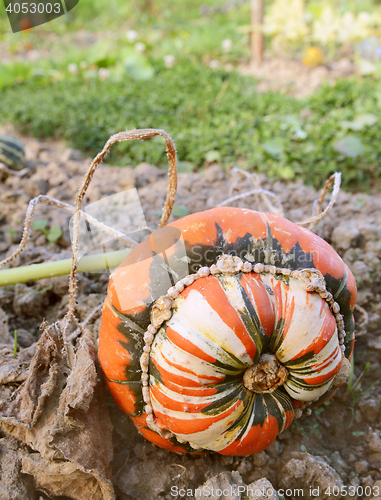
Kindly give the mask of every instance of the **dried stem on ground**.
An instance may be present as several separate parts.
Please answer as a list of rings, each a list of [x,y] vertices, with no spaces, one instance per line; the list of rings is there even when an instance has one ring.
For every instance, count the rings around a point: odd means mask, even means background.
[[[325,217],[332,208],[336,201],[340,190],[341,180],[341,173],[336,172],[326,181],[319,199],[316,204],[315,215],[311,218],[296,223],[302,226],[309,225],[308,229],[312,230],[312,229],[319,221]],[[230,197],[221,202],[218,206],[224,206],[239,199],[242,199],[254,195],[261,195],[263,202],[267,205],[269,212],[284,217],[284,212],[283,207],[281,202],[275,193],[261,188],[258,176],[254,172],[253,174],[243,171],[235,170],[234,173],[243,175],[247,178],[251,180],[255,187],[255,189],[238,194]],[[334,184],[331,199],[327,207],[321,213],[320,211],[323,203],[332,184]],[[236,181],[231,185],[230,194],[238,186]],[[274,200],[276,206],[270,201]]]
[[[67,317],[74,316],[75,300],[77,281],[78,254],[79,248],[79,228],[80,222],[82,201],[96,169],[108,152],[113,144],[118,142],[147,139],[159,135],[163,136],[166,141],[169,166],[169,186],[161,220],[160,226],[164,226],[167,222],[171,213],[175,197],[177,185],[177,156],[175,146],[171,137],[164,130],[154,129],[136,129],[129,131],[121,132],[114,135],[107,141],[102,151],[95,157],[90,166],[75,201],[74,228],[72,246],[73,255],[72,258],[72,267],[69,282],[69,292],[70,296]]]
[[[335,203],[340,190],[341,180],[341,173],[336,172],[327,180],[324,186],[320,197],[317,203],[315,211],[315,216],[311,218],[298,222],[297,224],[302,226],[309,225],[308,229],[312,229],[323,217],[325,217],[332,208]],[[327,194],[329,189],[332,184],[334,184],[331,199],[328,205],[325,210],[320,213],[319,212]]]

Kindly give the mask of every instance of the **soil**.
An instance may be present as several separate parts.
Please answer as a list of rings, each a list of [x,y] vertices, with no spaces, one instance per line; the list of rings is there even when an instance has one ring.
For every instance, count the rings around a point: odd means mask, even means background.
[[[266,57],[260,66],[252,65],[243,65],[239,69],[242,74],[252,76],[259,81],[257,89],[261,92],[278,91],[299,98],[311,93],[327,81],[332,83],[337,79],[347,77],[354,74],[358,71],[353,61],[349,57],[344,57],[332,62],[315,66],[307,66],[301,60],[283,59],[272,57]]]
[[[357,328],[354,375],[363,379],[353,395],[346,386],[341,387],[332,401],[293,423],[267,450],[249,457],[232,457],[215,454],[195,456],[173,454],[146,442],[108,395],[107,403],[113,427],[114,458],[111,463],[112,483],[118,500],[142,500],[184,498],[246,498],[237,490],[238,486],[258,487],[265,484],[287,492],[286,499],[301,498],[300,493],[293,492],[295,488],[303,488],[303,498],[340,498],[334,487],[350,486],[348,498],[376,499],[381,496],[381,302],[381,196],[341,192],[335,206],[314,230],[333,245],[355,274],[359,291],[358,303],[368,314],[368,323],[364,324],[364,313],[356,312]],[[90,160],[59,142],[37,140],[19,136],[25,146],[29,165],[23,175],[0,173],[0,260],[12,253],[21,237],[25,210],[30,199],[42,193],[72,204]],[[34,354],[42,320],[50,324],[64,316],[68,302],[67,277],[58,277],[0,288],[0,397],[10,401],[16,397],[14,392],[26,378],[31,358]],[[4,500],[38,500],[43,498],[105,498],[87,490],[79,497],[74,494],[67,496],[58,487],[60,477],[43,482],[39,476],[48,466],[21,437],[11,437],[11,427],[4,425],[0,430],[0,497]],[[167,188],[167,172],[142,162],[139,166],[115,167],[105,164],[95,173],[86,204],[136,186],[148,226],[157,227]],[[212,208],[234,193],[251,190],[250,180],[213,164],[200,173],[180,173],[177,203],[192,213]],[[46,219],[50,226],[60,225],[64,234],[54,243],[49,243],[44,232],[33,230],[25,251],[11,265],[16,266],[65,258],[71,255],[68,222],[70,215],[53,207],[39,206],[33,220]],[[261,187],[275,193],[283,204],[286,218],[296,222],[311,216],[313,203],[319,194],[301,183],[272,182],[260,175]],[[88,327],[96,340],[100,323],[99,312],[89,316],[105,298],[109,275],[104,272],[80,274],[76,313],[81,322],[88,318]],[[18,377],[9,378],[2,370],[9,362],[9,353],[13,351],[13,333],[18,330]],[[238,206],[267,211],[261,199],[251,197],[234,203]],[[33,466],[25,467],[25,456],[34,457]],[[256,495],[252,498],[281,498],[274,492],[273,497]],[[194,489],[205,485],[202,497]],[[225,495],[219,495],[218,489],[229,488]],[[0,130],[16,134],[11,128]],[[318,496],[311,488],[320,488]]]

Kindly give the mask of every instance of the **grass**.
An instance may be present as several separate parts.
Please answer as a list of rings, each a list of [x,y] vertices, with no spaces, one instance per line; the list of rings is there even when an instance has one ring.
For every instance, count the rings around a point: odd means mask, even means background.
[[[380,182],[381,130],[378,118],[381,102],[378,79],[349,79],[337,82],[334,86],[326,85],[309,97],[300,101],[277,93],[258,94],[254,80],[236,73],[213,69],[184,60],[169,70],[156,61],[152,63],[154,75],[147,79],[136,79],[126,76],[119,80],[84,79],[81,75],[54,82],[33,78],[20,85],[14,85],[3,89],[0,105],[1,121],[14,123],[21,132],[38,137],[63,137],[73,147],[95,156],[110,135],[122,129],[154,127],[166,129],[175,140],[180,160],[190,162],[197,168],[202,167],[213,151],[220,163],[228,167],[236,164],[243,168],[266,173],[269,177],[289,179],[302,178],[308,185],[320,186],[323,179],[338,169],[344,173],[344,186],[351,188],[368,188]],[[114,148],[108,162],[121,165],[134,164],[145,161],[164,167],[166,162],[161,139],[154,139],[141,143],[126,143]]]
[[[258,94],[255,80],[224,69],[228,63],[236,65],[248,58],[247,36],[239,29],[248,23],[249,4],[239,9],[232,9],[226,15],[200,16],[200,5],[214,6],[215,0],[172,2],[165,0],[147,0],[139,3],[117,0],[82,0],[71,13],[28,33],[6,34],[5,24],[0,20],[0,35],[17,51],[28,44],[34,47],[44,47],[47,42],[46,33],[50,30],[58,35],[56,41],[50,37],[50,58],[32,63],[21,61],[0,65],[0,122],[12,122],[21,132],[39,137],[63,138],[72,146],[94,156],[101,149],[108,137],[119,130],[150,127],[163,128],[173,136],[177,146],[179,159],[199,169],[214,158],[227,168],[233,165],[266,173],[269,177],[293,180],[299,178],[309,185],[320,187],[323,179],[338,170],[343,173],[344,187],[363,190],[380,185],[381,131],[379,119],[381,104],[380,77],[353,78],[338,82],[333,86],[327,84],[311,96],[298,100],[273,92]],[[162,139],[156,138],[142,143],[125,143],[113,149],[107,161],[121,166],[145,161],[164,167],[166,163]],[[71,37],[79,29],[104,33],[93,46],[80,48]],[[137,41],[145,44],[146,50],[139,54],[125,36],[127,29],[137,30]],[[177,58],[173,68],[165,68],[163,57],[169,54]],[[221,40],[232,39],[232,50],[226,54],[221,47]],[[210,60],[219,61],[220,69],[210,68]],[[69,74],[68,64],[76,65],[77,74]],[[103,82],[99,77],[99,67],[108,75]],[[355,10],[360,6],[355,0],[351,4]]]
[[[347,392],[351,399],[351,408],[354,408],[361,399],[365,396],[378,384],[381,379],[379,378],[374,382],[365,390],[362,388],[362,384],[363,380],[366,376],[370,368],[370,363],[367,363],[364,368],[360,375],[355,379],[354,376],[354,357],[352,357],[351,362],[351,370],[349,378],[347,384]]]
[[[357,378],[355,378],[354,371],[354,356],[352,356],[351,361],[351,369],[350,374],[348,380],[346,384],[346,393],[351,401],[350,400],[349,409],[351,410],[352,416],[349,428],[351,428],[354,421],[355,415],[355,406],[379,383],[381,379],[379,378],[375,381],[365,390],[362,386],[364,379],[367,375],[370,368],[370,363],[366,363],[364,369]],[[361,431],[355,431],[351,433],[355,436],[360,436],[365,433]]]

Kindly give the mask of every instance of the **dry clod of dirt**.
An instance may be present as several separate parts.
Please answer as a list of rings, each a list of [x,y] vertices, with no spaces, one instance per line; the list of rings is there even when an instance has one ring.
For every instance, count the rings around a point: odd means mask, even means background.
[[[338,451],[335,451],[335,452],[331,454],[329,463],[339,475],[343,481],[347,484],[348,484],[349,476],[350,476],[351,468],[343,459]]]
[[[174,467],[163,466],[161,468],[156,461],[148,461],[144,463],[138,463],[124,467],[120,471],[117,478],[117,484],[119,489],[124,493],[129,495],[133,498],[138,498],[142,500],[150,500],[158,497],[169,490],[171,482],[171,472],[174,476],[177,472]]]
[[[243,497],[238,487],[243,487],[245,486],[241,476],[237,471],[223,472],[207,480],[204,484],[198,487],[202,494],[198,495],[200,499],[218,500],[221,496],[220,491],[226,491],[227,495],[223,494],[226,500],[239,500]]]
[[[48,278],[40,280],[39,282],[42,289],[46,289],[48,286],[52,293],[60,297],[67,295],[68,291],[68,276],[55,276],[57,277]]]
[[[20,447],[18,440],[9,437],[0,439],[0,496],[1,500],[30,500],[36,497],[34,494],[35,489],[33,480],[31,476],[22,473],[22,467],[20,455],[23,451]]]
[[[380,413],[381,407],[381,397],[376,398],[364,398],[358,402],[358,406],[364,418],[370,423],[375,422]]]
[[[357,462],[354,467],[356,473],[360,475],[363,474],[364,474],[368,471],[369,467],[369,463],[365,460],[361,460]]]
[[[165,173],[164,171],[158,169],[156,166],[143,162],[136,166],[133,172],[135,173],[134,184],[139,188],[149,184],[151,185],[159,180],[159,179],[164,177]]]
[[[230,472],[223,472],[209,479],[202,485],[196,489],[197,493],[195,496],[196,499],[220,500],[222,498],[228,500],[244,500],[248,499],[263,500],[281,500],[285,497],[279,495],[271,483],[267,479],[262,478],[247,485],[243,482],[241,475],[236,471]]]
[[[69,148],[67,148],[63,153],[60,158],[60,159],[62,163],[66,163],[72,160],[75,161],[80,161],[83,159],[82,155],[79,151]]]
[[[284,448],[281,443],[277,440],[271,445],[271,446],[267,448],[265,453],[269,455],[274,458],[278,457],[282,452]]]
[[[282,488],[294,490],[303,489],[303,498],[312,500],[315,497],[310,488],[319,490],[320,494],[319,498],[322,500],[333,500],[336,496],[324,493],[329,488],[332,493],[334,487],[340,488],[345,485],[337,472],[320,457],[311,455],[308,453],[303,453],[300,458],[293,458],[283,467],[280,473],[279,481]]]
[[[368,446],[370,451],[381,454],[381,432],[379,431],[373,431],[375,432],[371,432],[370,438]]]
[[[205,172],[204,177],[207,182],[211,183],[219,181],[222,181],[226,179],[226,177],[223,169],[217,165],[212,165],[206,169]]]
[[[15,314],[19,316],[33,317],[39,314],[42,318],[49,303],[49,297],[47,291],[41,291],[21,283],[15,284],[15,294],[13,302],[13,309]]]
[[[266,452],[264,451],[261,452],[256,454],[253,458],[253,462],[255,466],[259,467],[263,466],[267,464],[269,460],[269,458]]]
[[[247,486],[248,497],[254,500],[284,500],[284,496],[278,493],[273,486],[270,481],[264,478],[258,480],[253,482]],[[257,492],[263,492],[261,496]]]
[[[22,348],[27,348],[32,345],[36,341],[36,337],[29,331],[22,328],[18,329],[17,330],[17,345]]]
[[[332,243],[336,249],[344,251],[353,246],[357,246],[360,236],[360,232],[358,228],[354,227],[348,223],[343,223],[335,228],[332,234]]]
[[[31,361],[36,352],[36,343],[27,348],[21,349],[15,359],[14,352],[14,347],[9,345],[0,344],[0,384],[4,385],[21,383],[26,380]]]

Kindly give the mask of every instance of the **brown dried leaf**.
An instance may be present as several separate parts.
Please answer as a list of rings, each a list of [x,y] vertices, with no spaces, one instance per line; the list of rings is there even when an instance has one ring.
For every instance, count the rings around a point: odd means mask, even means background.
[[[36,453],[32,459],[26,458],[24,468],[32,471],[38,484],[45,484],[44,488],[54,494],[63,494],[73,481],[73,476],[78,481],[80,496],[72,498],[89,498],[109,500],[114,498],[112,485],[109,478],[111,474],[110,463],[113,457],[112,442],[112,426],[109,416],[104,388],[98,377],[96,361],[96,353],[91,333],[84,330],[77,349],[69,342],[64,341],[63,330],[68,323],[64,320],[45,328],[36,346],[36,353],[31,362],[26,381],[14,392],[12,400],[0,401],[0,420],[5,431],[30,446]],[[42,463],[46,461],[50,468],[39,469],[37,465]],[[55,478],[61,471],[64,476],[60,479]],[[63,491],[58,493],[61,484]]]
[[[65,388],[61,395],[56,420],[51,431],[53,438],[52,443],[55,448],[61,451],[65,458],[75,461],[88,470],[93,470],[107,476],[109,471],[109,465],[113,457],[112,442],[112,426],[107,409],[106,396],[103,385],[98,382],[98,375],[95,364],[96,353],[91,333],[87,331],[80,340],[80,345],[76,354],[74,365]]]
[[[33,427],[44,409],[46,413],[49,398],[54,401],[50,401],[52,407],[56,407],[55,401],[63,389],[66,382],[65,376],[58,377],[59,373],[63,373],[68,370],[67,355],[63,340],[62,334],[56,323],[45,329],[36,346],[36,353],[31,362],[28,375],[26,381],[15,391],[13,401],[9,402],[0,402],[0,421],[18,426]]]
[[[32,344],[31,346],[18,352],[16,359],[14,356],[14,347],[7,345],[0,345],[0,385],[20,383],[26,380],[31,361],[36,351],[36,344]]]
[[[22,467],[21,472],[34,476],[37,488],[58,496],[65,495],[75,500],[105,500],[114,498],[112,486],[99,481],[93,476],[85,473],[78,469],[74,463],[70,462],[61,462],[46,460],[38,453],[32,454],[25,454],[22,458]]]

